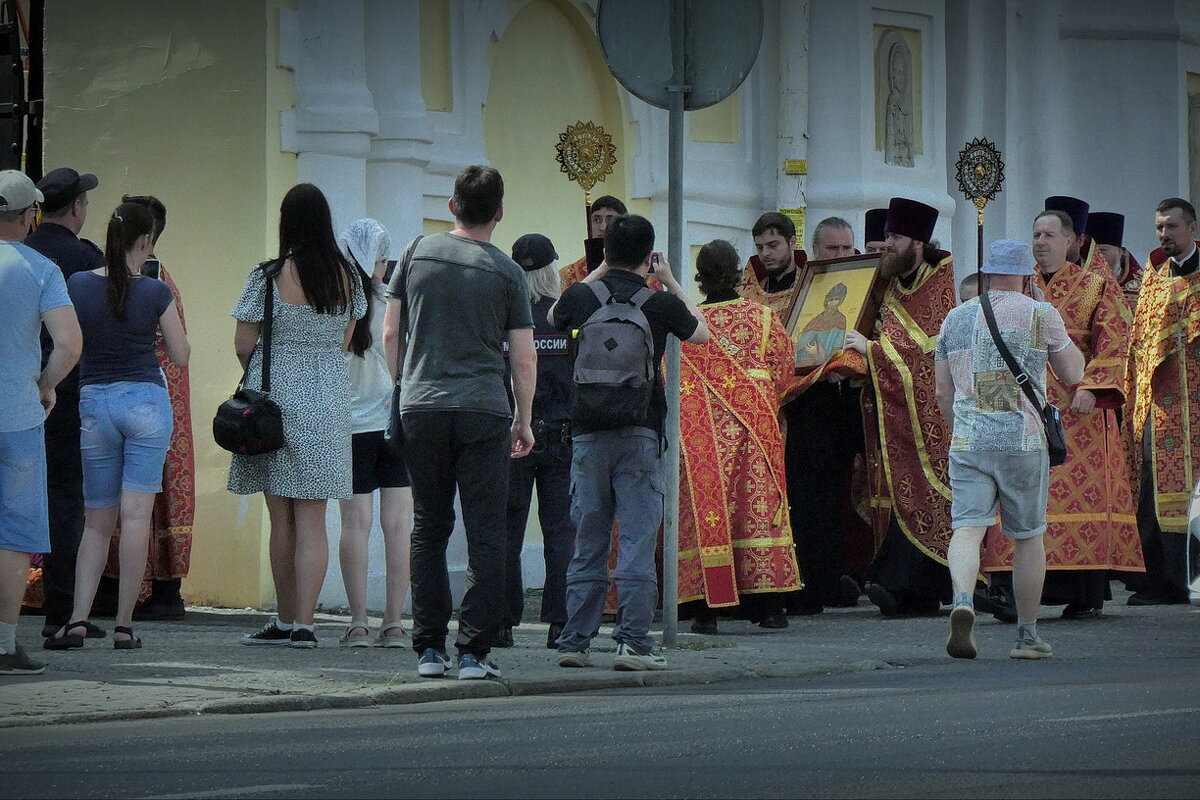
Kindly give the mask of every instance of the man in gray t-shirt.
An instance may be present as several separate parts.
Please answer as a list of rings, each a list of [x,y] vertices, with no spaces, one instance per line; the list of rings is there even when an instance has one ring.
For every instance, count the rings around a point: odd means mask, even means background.
[[[399,390],[404,457],[413,485],[412,571],[413,647],[419,655],[418,675],[438,678],[452,665],[444,649],[452,607],[445,553],[455,522],[454,495],[458,490],[468,545],[468,586],[459,610],[458,679],[498,678],[500,671],[488,656],[502,621],[509,458],[526,456],[532,449],[531,408],[536,380],[536,357],[528,292],[522,269],[489,240],[502,215],[503,183],[500,173],[490,167],[470,166],[458,174],[450,207],[457,224],[453,231],[420,239],[394,273],[384,327],[384,341],[389,365],[401,364]],[[503,350],[508,345],[515,410],[509,406]]]

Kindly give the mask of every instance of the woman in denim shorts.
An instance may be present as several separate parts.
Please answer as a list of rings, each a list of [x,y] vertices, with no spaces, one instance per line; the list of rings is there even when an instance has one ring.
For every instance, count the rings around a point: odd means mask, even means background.
[[[80,409],[85,525],[77,556],[74,607],[70,623],[44,642],[45,649],[58,650],[83,647],[86,624],[119,517],[121,524],[119,591],[113,649],[136,649],[142,644],[132,631],[132,614],[146,566],[152,506],[162,488],[162,470],[172,431],[172,412],[165,382],[154,347],[160,332],[171,362],[185,367],[191,351],[169,287],[161,280],[141,276],[141,269],[152,248],[155,221],[147,207],[125,202],[116,208],[108,223],[104,268],[73,274],[68,280],[68,291],[76,309],[83,335],[83,353],[80,363]]]

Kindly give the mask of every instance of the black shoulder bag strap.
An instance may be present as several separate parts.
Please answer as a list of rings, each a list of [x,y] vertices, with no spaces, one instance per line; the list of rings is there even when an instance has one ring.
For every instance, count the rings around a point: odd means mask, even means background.
[[[1046,402],[1039,399],[1030,384],[1030,376],[1019,366],[999,334],[988,292],[980,294],[980,302],[992,338],[1000,354],[1028,399],[1035,409],[1041,412]]]
[[[265,285],[265,298],[264,317],[262,327],[263,353],[262,376],[262,384],[261,391],[265,394],[270,394],[270,382],[271,348],[273,324],[274,288],[274,275],[268,271],[268,267],[263,267]]]

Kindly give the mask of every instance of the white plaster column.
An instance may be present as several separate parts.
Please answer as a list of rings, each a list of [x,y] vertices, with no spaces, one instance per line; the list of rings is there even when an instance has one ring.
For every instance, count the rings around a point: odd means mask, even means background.
[[[367,213],[380,221],[392,236],[396,258],[405,244],[421,232],[424,215],[423,193],[424,172],[430,161],[433,131],[421,89],[419,0],[366,0],[366,81],[378,113],[380,134],[371,141],[366,177]]]
[[[805,207],[807,175],[787,175],[783,169],[787,159],[808,159],[809,100],[809,1],[803,0],[797,3],[779,3],[774,37],[767,26],[764,36],[776,50],[778,61],[778,101],[776,162],[774,173],[776,177],[776,208]],[[816,221],[806,220],[806,228],[810,229]]]
[[[372,136],[378,131],[379,121],[366,83],[364,13],[363,0],[300,0],[293,25],[283,26],[281,47],[282,60],[295,69],[295,111],[283,116],[283,148],[298,153],[298,180],[315,183],[328,196],[336,231],[366,213],[366,161]]]

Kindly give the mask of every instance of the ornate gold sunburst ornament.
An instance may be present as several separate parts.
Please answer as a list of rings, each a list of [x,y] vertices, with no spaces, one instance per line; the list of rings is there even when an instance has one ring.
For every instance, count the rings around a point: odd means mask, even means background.
[[[590,122],[577,121],[560,134],[556,146],[556,159],[560,165],[561,171],[584,190],[586,203],[590,206],[590,191],[594,185],[610,175],[616,162],[616,149],[611,136],[600,126]]]
[[[1000,190],[1004,177],[1004,164],[999,151],[991,141],[983,138],[975,138],[966,144],[960,153],[956,166],[957,181],[961,192],[974,204],[977,210],[977,271],[981,268],[983,261],[983,241],[984,207]]]
[[[1004,178],[1004,165],[1000,153],[993,143],[986,139],[976,138],[969,142],[960,153],[956,166],[957,172],[957,180],[960,190],[977,208],[981,225],[983,208],[999,191]]]

